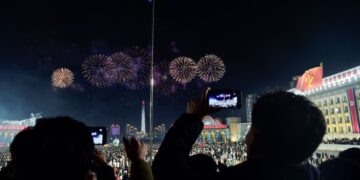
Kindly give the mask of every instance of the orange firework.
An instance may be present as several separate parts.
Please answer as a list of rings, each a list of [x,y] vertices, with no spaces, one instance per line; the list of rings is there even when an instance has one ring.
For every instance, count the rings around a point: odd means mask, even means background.
[[[196,68],[197,70],[196,64],[191,58],[185,57],[179,57],[171,61],[169,68],[169,72],[172,78],[179,83],[184,84],[188,83],[195,78],[196,74]]]
[[[60,88],[64,88],[68,87],[72,84],[74,80],[74,76],[71,70],[70,70],[66,68],[59,68],[55,70],[52,75],[52,85],[55,87]]]

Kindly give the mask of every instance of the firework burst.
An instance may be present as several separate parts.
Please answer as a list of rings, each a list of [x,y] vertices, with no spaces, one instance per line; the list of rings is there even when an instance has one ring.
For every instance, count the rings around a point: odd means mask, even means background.
[[[189,82],[196,76],[196,72],[197,66],[195,62],[190,58],[186,57],[178,57],[171,62],[169,68],[171,77],[177,82],[183,84],[185,84]]]
[[[179,85],[177,84],[173,78],[172,79],[169,73],[169,63],[165,61],[161,61],[161,62],[155,65],[154,68],[155,92],[157,94],[165,96],[169,96],[175,93],[176,92]]]
[[[135,65],[131,58],[126,54],[122,52],[118,52],[109,57],[113,60],[115,67],[115,69],[117,77],[117,82],[120,83],[125,83],[130,80],[134,79],[137,72],[136,66]]]
[[[93,55],[85,59],[85,60],[82,65],[82,71],[83,75],[88,82],[93,85],[99,87],[107,87],[112,85],[116,81],[117,75],[116,71],[115,64],[112,59],[104,55],[99,54],[97,55]]]
[[[74,80],[74,76],[72,71],[66,68],[58,68],[60,69],[56,69],[52,74],[52,85],[55,87],[60,88],[64,88],[68,87],[72,84]]]
[[[128,55],[135,66],[136,72],[133,79],[126,82],[125,84],[128,88],[133,89],[140,89],[148,85],[149,84],[151,59],[151,53],[149,49],[144,49],[137,47],[132,47],[134,48],[129,48],[125,50],[124,49],[124,53]]]
[[[223,62],[220,58],[215,55],[207,55],[202,58],[201,58],[197,64],[198,72],[199,77],[206,82],[214,82],[218,81],[224,76],[225,72],[225,66]]]

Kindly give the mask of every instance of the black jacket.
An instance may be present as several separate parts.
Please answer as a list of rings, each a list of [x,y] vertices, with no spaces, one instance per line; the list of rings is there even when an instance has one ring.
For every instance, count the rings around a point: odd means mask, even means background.
[[[152,168],[155,180],[193,180],[198,179],[195,175],[196,173],[189,167],[188,160],[193,145],[203,129],[202,117],[190,114],[183,114],[168,131],[154,159]],[[261,162],[252,160],[248,160],[240,164],[225,169],[219,174],[215,178],[223,180],[258,180],[271,179],[282,180],[322,180],[318,169],[308,164],[302,164],[287,166],[276,165],[276,162]]]
[[[188,114],[183,114],[173,125],[168,131],[154,159],[152,167],[155,180],[188,180],[195,179],[194,173],[188,164],[189,157],[192,147],[203,128],[202,117],[196,115]]]
[[[275,162],[263,162],[252,160],[248,160],[233,167],[229,167],[223,171],[220,175],[221,179],[232,180],[238,179],[245,180],[261,180],[265,179],[270,180],[321,180],[323,179],[320,174],[319,170],[313,166],[309,164],[304,164],[288,165],[286,166],[278,164]]]

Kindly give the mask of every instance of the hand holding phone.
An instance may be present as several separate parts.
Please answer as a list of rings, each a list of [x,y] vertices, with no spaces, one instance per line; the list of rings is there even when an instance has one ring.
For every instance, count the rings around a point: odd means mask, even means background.
[[[210,108],[207,103],[207,95],[210,89],[209,87],[207,90],[205,90],[200,98],[196,100],[188,102],[187,105],[187,113],[192,114],[197,114],[202,116],[209,115],[213,113],[217,112],[221,109],[215,108]]]

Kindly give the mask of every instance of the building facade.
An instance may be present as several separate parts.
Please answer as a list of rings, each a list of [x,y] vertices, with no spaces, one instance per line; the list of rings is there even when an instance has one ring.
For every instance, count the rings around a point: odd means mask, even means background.
[[[28,127],[34,126],[36,122],[36,120],[42,117],[40,113],[35,113],[37,114],[31,113],[30,118],[21,120],[0,120],[0,146],[4,145],[8,145],[12,142],[14,138],[19,132]]]
[[[299,91],[295,89],[290,90],[296,93],[301,94],[309,98],[312,102],[316,104],[322,112],[325,118],[327,126],[327,134],[359,134],[360,132],[359,122],[360,106],[360,66],[341,72],[327,77],[322,79],[322,83],[320,87],[315,88],[304,91]]]
[[[209,116],[205,116],[203,119],[204,126],[203,130],[198,138],[197,143],[225,143],[229,142],[230,138],[230,134],[229,130],[228,125],[222,123],[220,119],[217,118],[213,119],[213,118]]]
[[[250,94],[246,96],[246,121],[247,123],[251,123],[252,116],[252,112],[253,106],[256,101],[257,97],[257,94]]]
[[[230,141],[231,142],[238,142],[240,140],[241,136],[241,129],[240,125],[241,119],[240,117],[228,117],[227,119],[226,117],[226,122],[229,127]]]

